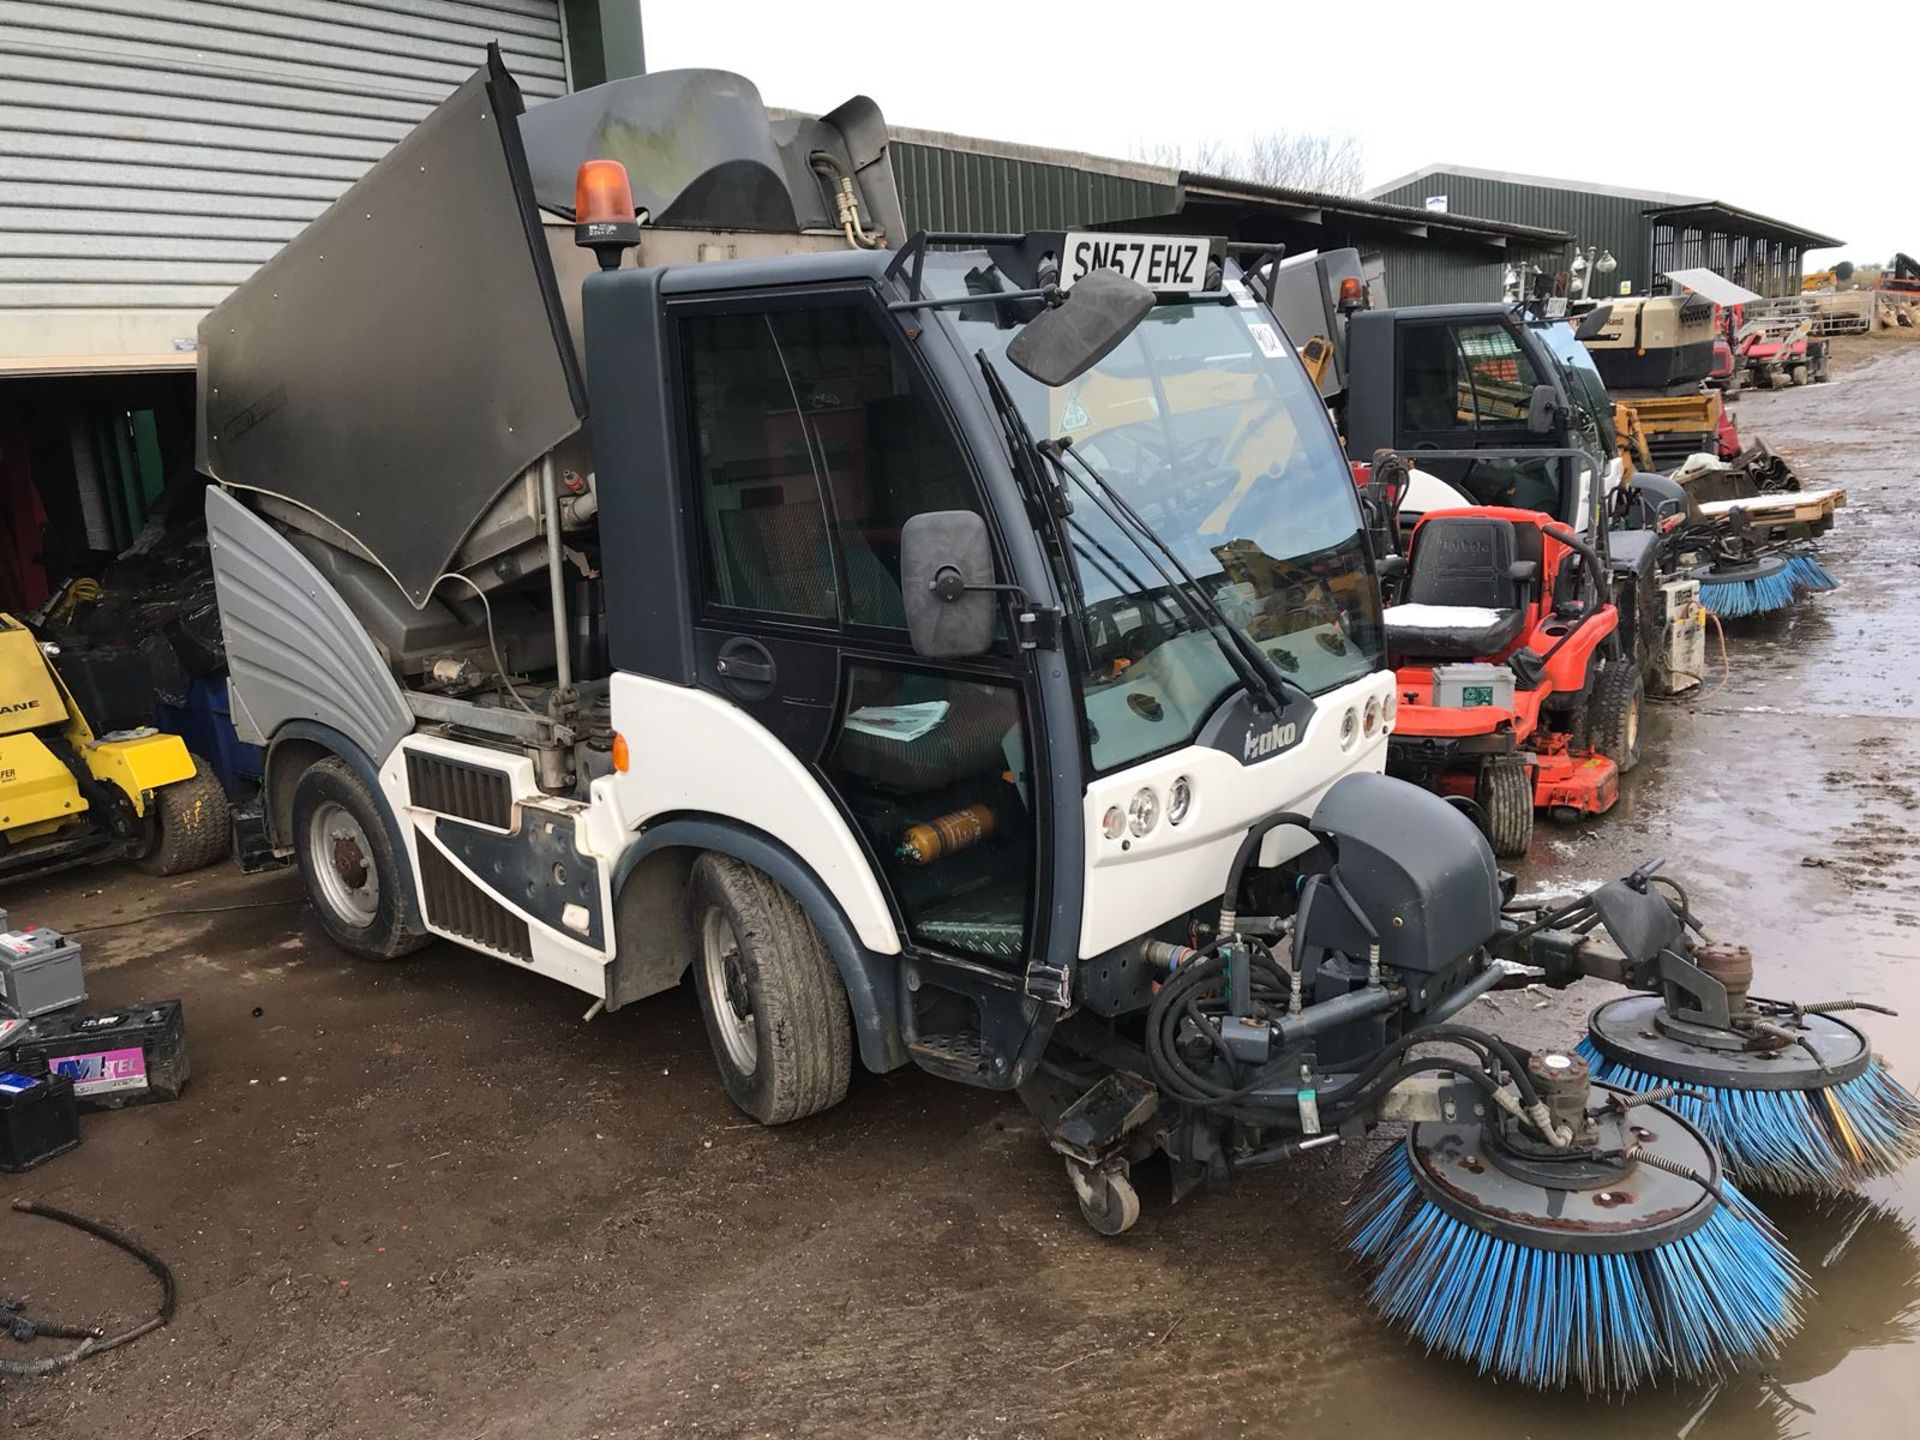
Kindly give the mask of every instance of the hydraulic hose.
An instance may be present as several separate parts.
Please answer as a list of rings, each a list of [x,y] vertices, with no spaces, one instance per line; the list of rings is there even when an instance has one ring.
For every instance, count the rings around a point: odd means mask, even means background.
[[[1255,823],[1249,830],[1238,848],[1229,869],[1222,898],[1218,935],[1225,937],[1233,934],[1237,923],[1237,907],[1239,892],[1245,873],[1268,833],[1283,825],[1297,826],[1320,838],[1312,829],[1310,819],[1295,812],[1276,812]]]

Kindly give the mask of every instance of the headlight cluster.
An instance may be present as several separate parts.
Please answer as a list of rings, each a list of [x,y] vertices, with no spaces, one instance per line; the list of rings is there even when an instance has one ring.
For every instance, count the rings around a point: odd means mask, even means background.
[[[1124,809],[1118,805],[1110,806],[1102,817],[1101,832],[1107,840],[1121,840],[1127,837],[1140,838],[1150,833],[1162,819],[1163,807],[1160,795],[1150,787],[1142,787],[1130,799]],[[1191,814],[1194,796],[1193,785],[1189,777],[1180,776],[1169,787],[1164,806],[1164,815],[1170,825],[1179,826]]]
[[[1360,730],[1360,716],[1357,708],[1349,706],[1344,712],[1339,733],[1339,743],[1342,750],[1350,750],[1358,739]]]

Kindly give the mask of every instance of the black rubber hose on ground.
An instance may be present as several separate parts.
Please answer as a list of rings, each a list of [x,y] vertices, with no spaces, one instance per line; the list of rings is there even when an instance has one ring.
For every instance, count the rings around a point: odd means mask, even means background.
[[[90,1337],[67,1351],[26,1361],[0,1358],[0,1377],[34,1378],[55,1374],[90,1356],[108,1352],[169,1324],[175,1313],[178,1299],[177,1285],[170,1267],[154,1252],[114,1228],[59,1208],[17,1198],[12,1205],[17,1212],[48,1218],[104,1241],[137,1259],[160,1281],[162,1296],[157,1313],[114,1335],[97,1339]]]

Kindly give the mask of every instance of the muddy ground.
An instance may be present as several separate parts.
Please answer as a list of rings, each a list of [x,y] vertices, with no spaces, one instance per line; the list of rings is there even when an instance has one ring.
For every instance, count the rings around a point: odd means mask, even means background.
[[[436,1437],[824,1434],[867,1436],[1217,1435],[1494,1437],[1879,1440],[1920,1430],[1920,1172],[1837,1211],[1774,1207],[1821,1292],[1802,1334],[1769,1373],[1608,1403],[1493,1386],[1412,1349],[1369,1317],[1336,1235],[1337,1202],[1368,1157],[1350,1149],[1172,1208],[1149,1182],[1140,1228],[1117,1242],[1092,1235],[1016,1102],[907,1072],[861,1079],[837,1111],[774,1133],[743,1121],[716,1085],[690,993],[668,995],[585,1025],[571,992],[444,947],[386,968],[348,959],[324,942],[286,872],[252,880],[224,870],[174,883],[89,871],[0,896],[16,914],[81,933],[96,998],[186,997],[195,1077],[180,1103],[88,1119],[80,1151],[0,1187],[127,1225],[165,1252],[182,1280],[174,1326],[54,1381],[0,1386],[0,1433],[39,1437]],[[1920,541],[1910,523],[1920,425],[1920,347],[1886,346],[1814,389],[1743,398],[1739,421],[1852,498],[1825,552],[1844,587],[1781,618],[1729,628],[1730,677],[1705,697],[1659,708],[1619,812],[1589,826],[1544,826],[1521,878],[1531,892],[1594,882],[1664,854],[1723,933],[1751,940],[1777,993],[1866,996],[1920,1010],[1920,682]],[[149,1304],[149,1286],[125,1261],[36,1220],[0,1213],[0,1290],[33,1295],[47,1312],[121,1322]],[[1593,995],[1509,996],[1478,1017],[1527,1039],[1572,1038]],[[1920,1082],[1920,1023],[1908,1017],[1873,1027],[1896,1072]]]

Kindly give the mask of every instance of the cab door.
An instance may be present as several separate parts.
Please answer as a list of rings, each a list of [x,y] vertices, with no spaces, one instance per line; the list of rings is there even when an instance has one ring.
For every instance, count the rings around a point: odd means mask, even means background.
[[[1044,794],[1026,776],[1035,701],[1028,664],[1010,643],[977,660],[929,663],[913,653],[900,588],[901,531],[919,512],[968,509],[986,514],[976,473],[920,361],[870,289],[816,286],[804,292],[746,292],[671,301],[666,314],[678,383],[696,600],[693,617],[696,683],[750,713],[825,785],[864,844],[912,947],[1018,972],[1043,943],[1035,900]]]
[[[1554,385],[1553,373],[1538,366],[1518,330],[1502,318],[1409,320],[1398,327],[1394,383],[1396,447],[1415,454],[1416,463],[1458,490],[1469,504],[1513,506],[1564,518],[1569,506],[1565,457],[1530,459],[1511,451],[1565,447],[1564,438],[1528,429],[1532,395],[1539,385]],[[1484,460],[1451,456],[1420,463],[1417,451],[1503,451]]]

